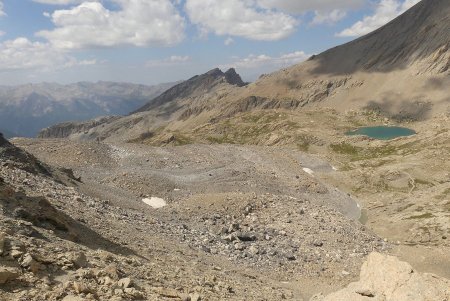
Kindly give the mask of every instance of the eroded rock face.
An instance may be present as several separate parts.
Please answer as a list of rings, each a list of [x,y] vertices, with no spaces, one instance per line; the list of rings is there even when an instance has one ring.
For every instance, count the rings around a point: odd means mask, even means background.
[[[438,300],[450,300],[450,281],[432,274],[423,274],[416,272],[407,262],[402,262],[395,257],[390,256],[377,253],[371,253],[362,267],[359,282],[352,283],[346,288],[342,290],[324,297],[318,296],[313,297],[310,301],[361,301],[365,300],[382,301],[415,301]]]

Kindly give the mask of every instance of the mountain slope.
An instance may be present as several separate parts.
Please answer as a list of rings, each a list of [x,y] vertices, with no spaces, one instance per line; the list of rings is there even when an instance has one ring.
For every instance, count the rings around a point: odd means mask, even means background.
[[[189,97],[196,94],[205,93],[209,92],[217,85],[224,82],[240,87],[245,85],[240,76],[236,73],[235,69],[230,69],[224,73],[220,69],[216,68],[202,75],[198,75],[171,88],[142,107],[134,112],[144,112],[165,104],[177,99]]]
[[[320,62],[320,66],[313,71],[320,73],[347,74],[357,71],[386,72],[408,68],[415,65],[418,73],[432,73],[437,74],[447,72],[450,66],[450,56],[448,51],[450,46],[449,34],[450,30],[450,3],[446,0],[423,0],[399,17],[382,27],[367,35],[346,44],[330,49],[312,59]]]
[[[221,136],[210,141],[222,141],[230,124],[236,126],[236,132],[242,132],[234,119],[231,123],[230,118],[261,110],[270,116],[276,110],[300,111],[304,108],[323,110],[332,109],[340,113],[352,111],[375,113],[398,122],[408,121],[425,120],[449,110],[450,63],[450,2],[445,0],[423,0],[399,17],[377,30],[352,42],[334,48],[312,57],[305,62],[262,77],[258,81],[243,88],[228,84],[227,88],[219,89],[214,80],[203,82],[201,86],[196,86],[196,78],[187,81],[184,87],[177,91],[181,86],[175,87],[150,104],[142,108],[135,114],[109,124],[94,128],[90,132],[88,138],[100,137],[104,139],[128,141],[146,141],[154,144],[173,142],[174,132],[190,138],[182,141],[187,142],[191,140],[205,142],[211,133]],[[258,138],[254,143],[268,141],[266,135],[260,138],[257,130],[252,136]],[[289,124],[283,124],[282,135],[288,135]],[[275,126],[274,122],[269,120],[267,124]],[[87,137],[82,135],[76,135],[72,138]],[[224,139],[228,142],[237,142],[234,140]],[[246,138],[246,143],[253,143]]]
[[[123,83],[103,82],[93,83],[81,82],[76,84],[64,85],[46,83],[40,84],[34,84],[12,87],[0,86],[0,128],[9,133],[24,136],[35,136],[40,129],[59,122],[75,120],[84,120],[105,115],[122,115],[127,114],[171,87],[172,83],[153,86],[136,85]]]

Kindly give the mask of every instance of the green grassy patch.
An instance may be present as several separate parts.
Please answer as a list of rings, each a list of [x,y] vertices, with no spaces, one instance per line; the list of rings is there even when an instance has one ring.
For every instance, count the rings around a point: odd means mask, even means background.
[[[257,113],[245,114],[233,118],[225,120],[215,126],[215,132],[218,134],[213,134],[205,135],[208,142],[216,144],[222,144],[226,143],[233,144],[259,144],[268,140],[273,134],[278,135],[280,140],[292,139],[295,135],[296,130],[300,127],[297,123],[287,119],[288,115],[284,113],[268,112],[255,112]],[[299,135],[299,142],[297,146],[302,149],[308,149],[311,138],[304,135]]]
[[[368,160],[372,159],[383,158],[397,153],[398,149],[395,145],[389,145],[378,147],[371,147],[365,148],[353,145],[346,142],[342,142],[338,144],[331,144],[330,147],[331,150],[336,153],[349,156],[352,162],[353,161]],[[380,161],[378,167],[390,161]]]
[[[331,144],[330,147],[332,151],[337,153],[347,155],[356,156],[362,152],[363,150],[363,148],[355,146],[351,144],[344,142],[337,144]]]

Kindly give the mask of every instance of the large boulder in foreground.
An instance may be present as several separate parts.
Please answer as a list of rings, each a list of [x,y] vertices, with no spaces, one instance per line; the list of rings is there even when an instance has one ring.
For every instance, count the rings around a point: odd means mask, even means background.
[[[325,297],[321,296],[315,296],[310,301],[413,301],[439,301],[450,300],[450,280],[444,279],[432,274],[421,274],[414,270],[408,263],[399,261],[396,257],[389,256],[378,253],[371,253],[362,267],[359,282],[352,283],[346,288],[342,290],[331,294]]]

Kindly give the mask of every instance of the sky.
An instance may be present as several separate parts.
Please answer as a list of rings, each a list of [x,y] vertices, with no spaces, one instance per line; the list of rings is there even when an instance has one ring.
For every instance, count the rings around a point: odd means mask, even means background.
[[[364,35],[382,26],[416,4],[419,0],[164,0],[0,0],[0,85],[16,85],[29,83],[52,82],[64,84],[82,81],[113,81],[139,83],[148,85],[183,80],[217,67],[223,70],[234,67],[246,81],[253,81],[263,74],[302,62],[312,55]]]

